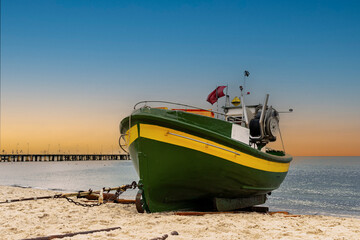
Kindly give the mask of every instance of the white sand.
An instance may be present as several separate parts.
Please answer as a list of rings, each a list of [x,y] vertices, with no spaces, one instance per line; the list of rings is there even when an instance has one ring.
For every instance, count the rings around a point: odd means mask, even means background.
[[[0,239],[17,239],[30,238],[115,227],[122,227],[120,229],[109,232],[103,232],[64,238],[62,239],[150,239],[169,234],[168,240],[195,239],[330,239],[360,239],[360,219],[323,216],[310,216],[306,215],[295,217],[288,217],[282,214],[271,215],[256,213],[219,214],[199,216],[177,216],[171,213],[138,214],[134,205],[128,205],[108,203],[98,207],[86,208],[72,204],[63,199],[48,199],[42,200],[0,204]],[[40,190],[0,186],[0,201],[22,197],[29,197],[51,195],[55,192]],[[180,235],[169,235],[173,231],[177,231]]]

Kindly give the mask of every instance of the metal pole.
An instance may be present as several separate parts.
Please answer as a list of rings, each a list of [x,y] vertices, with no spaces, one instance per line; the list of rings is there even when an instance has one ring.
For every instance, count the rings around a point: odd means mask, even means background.
[[[216,92],[216,98],[217,102],[216,100],[217,104],[217,111],[218,113],[218,87],[217,85],[215,90]],[[219,115],[217,114],[217,118],[219,118]]]

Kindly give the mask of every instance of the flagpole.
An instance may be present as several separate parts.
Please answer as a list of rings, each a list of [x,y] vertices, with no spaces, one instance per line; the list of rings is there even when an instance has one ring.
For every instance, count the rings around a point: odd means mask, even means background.
[[[228,111],[228,107],[230,107],[230,102],[228,92],[228,85],[227,83],[226,90],[226,94],[225,98],[224,111],[226,115]],[[225,115],[225,119],[226,121],[226,117]]]
[[[216,93],[216,98],[217,102],[216,100],[217,104],[217,113],[218,111],[218,86],[216,86],[216,91],[215,89]],[[219,117],[218,113],[217,115],[217,119]]]

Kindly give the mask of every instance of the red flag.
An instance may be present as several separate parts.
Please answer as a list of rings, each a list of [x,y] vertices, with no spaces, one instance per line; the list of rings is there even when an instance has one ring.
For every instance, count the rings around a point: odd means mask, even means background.
[[[218,98],[220,98],[226,95],[223,92],[223,90],[228,86],[220,86],[218,87],[208,95],[207,100],[209,103],[214,104],[216,101],[217,103]]]

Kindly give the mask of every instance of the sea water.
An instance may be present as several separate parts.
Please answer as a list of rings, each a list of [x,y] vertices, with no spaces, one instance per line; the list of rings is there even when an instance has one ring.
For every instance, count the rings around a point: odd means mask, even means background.
[[[360,157],[295,157],[290,167],[288,174],[280,188],[274,191],[269,198],[267,203],[271,210],[288,211],[295,214],[310,214],[344,216],[351,216],[360,217]]]
[[[115,161],[75,161],[53,162],[0,162],[0,185],[4,185],[22,187],[28,187],[42,189],[52,190],[60,192],[69,192],[86,191],[90,189],[95,190],[99,190],[105,187],[117,187],[125,184],[129,184],[134,181],[138,182],[139,178],[135,170],[131,161],[126,161],[119,160]],[[136,195],[136,191],[129,191],[125,196],[132,197]]]
[[[294,214],[312,214],[356,217],[360,219],[360,157],[295,157],[291,165],[287,176],[279,189],[273,191],[265,205],[269,207],[271,211],[288,211]],[[73,192],[91,189],[98,190],[104,187],[115,187],[130,183],[139,179],[131,161],[78,161],[76,162],[28,162],[0,163],[0,185],[4,185],[47,189],[65,192]],[[137,190],[131,190],[124,193],[124,198],[134,198]]]

